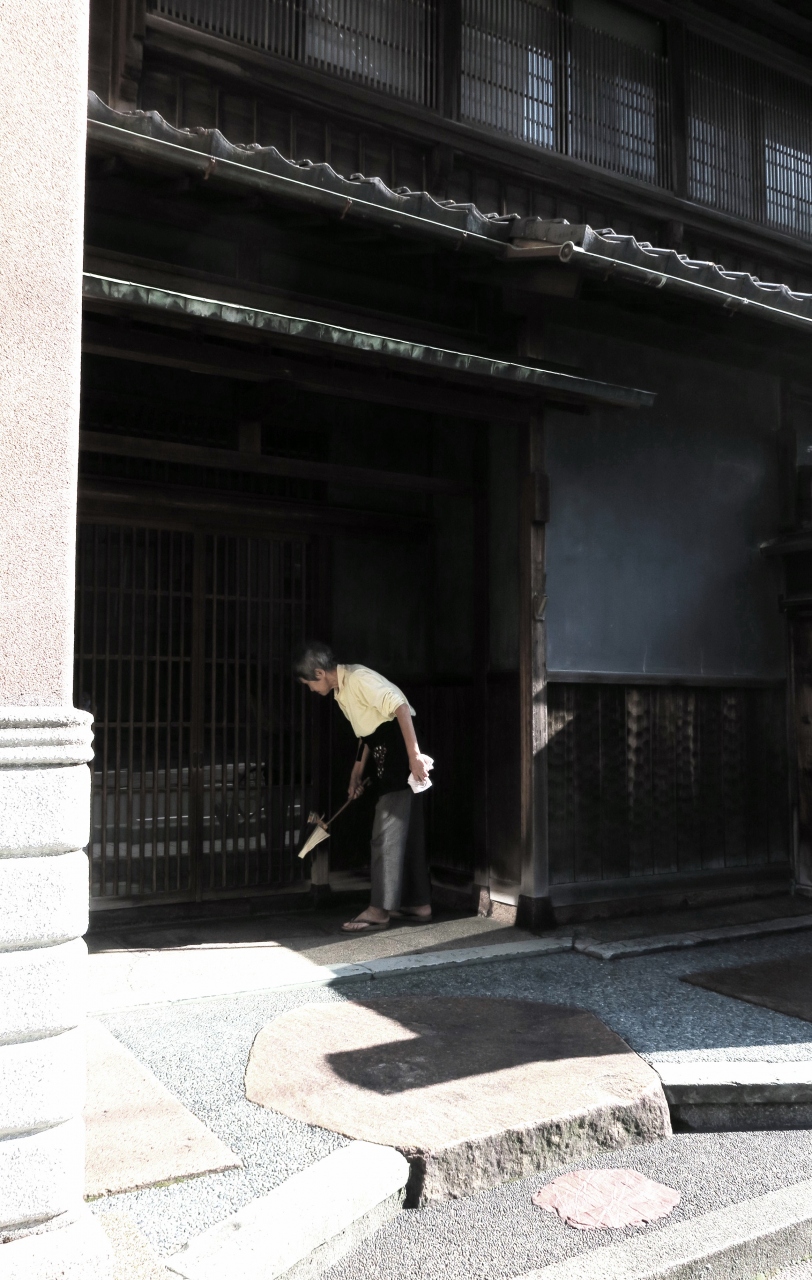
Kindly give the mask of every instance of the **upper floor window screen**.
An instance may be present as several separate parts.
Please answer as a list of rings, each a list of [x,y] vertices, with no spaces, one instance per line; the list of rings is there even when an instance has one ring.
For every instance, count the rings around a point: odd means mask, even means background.
[[[542,147],[558,150],[589,163],[653,183],[665,184],[669,179],[666,63],[661,51],[659,25],[603,0],[579,0],[573,13],[599,25],[586,25],[555,11],[541,0],[505,0],[497,5],[488,0],[463,0],[461,112],[463,117]]]
[[[812,238],[812,155],[809,150],[800,150],[768,138],[765,145],[766,190],[767,202],[766,213],[768,222],[778,228]]]
[[[222,36],[343,75],[425,106],[436,105],[436,0],[152,0],[156,12]]]
[[[347,75],[415,102],[431,105],[433,100],[434,75],[433,62],[435,25],[432,0],[306,0],[305,39],[305,61]]]
[[[662,22],[614,0],[460,0],[460,24],[452,29],[442,20],[445,0],[149,0],[154,11],[167,17],[359,83],[429,109],[458,97],[461,120],[622,176],[667,189],[673,185],[671,127],[686,131],[688,198],[735,217],[812,239],[812,86],[687,30],[685,48],[685,120],[672,119],[672,102],[679,101]],[[442,79],[458,64],[459,83],[449,86]],[[459,65],[453,45],[459,39]]]
[[[463,0],[461,110],[463,118],[503,131],[517,138],[552,149],[556,146],[556,16],[537,0],[507,0],[499,5],[487,0]]]
[[[689,197],[744,219],[764,223],[792,234],[812,236],[812,88],[702,38],[688,36],[688,131]]]
[[[300,0],[150,0],[151,8],[159,14],[227,38],[251,45],[287,57],[298,57],[302,43],[304,17]]]
[[[771,89],[764,104],[764,125],[765,209],[766,221],[778,229],[812,238],[812,88],[785,78],[771,75]]]
[[[667,64],[662,56],[611,34],[573,22],[568,24],[569,154],[600,167],[657,185],[667,185],[670,180]]]

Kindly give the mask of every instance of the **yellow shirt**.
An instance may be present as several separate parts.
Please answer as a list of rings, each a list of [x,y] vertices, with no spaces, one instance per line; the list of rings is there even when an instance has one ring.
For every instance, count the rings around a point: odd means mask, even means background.
[[[337,667],[338,686],[334,694],[337,703],[349,721],[357,737],[368,737],[383,723],[394,720],[398,707],[408,704],[406,697],[399,688],[379,674],[361,665],[339,665]],[[414,709],[409,706],[411,716],[415,715]]]

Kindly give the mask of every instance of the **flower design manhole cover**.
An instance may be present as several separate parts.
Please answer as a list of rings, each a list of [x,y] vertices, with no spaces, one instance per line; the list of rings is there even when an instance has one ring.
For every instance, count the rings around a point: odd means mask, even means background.
[[[568,1225],[578,1229],[617,1228],[643,1225],[668,1215],[681,1200],[679,1192],[629,1169],[609,1169],[605,1170],[581,1170],[561,1176],[545,1186],[532,1197],[533,1203],[546,1211],[557,1214]]]

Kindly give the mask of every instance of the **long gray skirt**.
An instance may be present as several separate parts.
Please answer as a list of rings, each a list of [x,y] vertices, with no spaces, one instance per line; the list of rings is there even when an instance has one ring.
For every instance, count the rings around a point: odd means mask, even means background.
[[[380,797],[376,806],[373,825],[371,847],[371,906],[389,911],[426,905],[430,900],[430,881],[426,862],[422,797],[407,789],[387,793]]]

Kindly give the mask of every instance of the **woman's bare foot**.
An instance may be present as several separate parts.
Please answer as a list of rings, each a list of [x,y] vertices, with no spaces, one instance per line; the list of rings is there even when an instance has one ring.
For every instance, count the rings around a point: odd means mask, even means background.
[[[376,931],[389,927],[391,914],[379,908],[369,907],[356,918],[342,925],[342,930],[347,932],[358,933]]]
[[[390,916],[414,922],[420,921],[427,922],[432,919],[432,909],[430,904],[426,904],[418,907],[410,908],[405,908],[398,911],[391,912]]]

